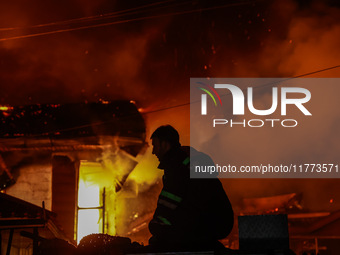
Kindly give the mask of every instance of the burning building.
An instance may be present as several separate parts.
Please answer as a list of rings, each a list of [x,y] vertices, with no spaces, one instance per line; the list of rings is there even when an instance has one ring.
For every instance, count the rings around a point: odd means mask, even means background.
[[[79,240],[81,227],[78,222],[90,216],[97,219],[91,231],[130,236],[134,235],[134,240],[143,240],[136,235],[147,229],[147,220],[151,217],[159,185],[140,189],[130,178],[140,179],[135,172],[140,164],[131,172],[139,156],[144,153],[145,124],[135,106],[130,102],[68,105],[64,103],[133,98],[149,113],[147,127],[151,130],[165,123],[173,124],[180,131],[183,145],[189,143],[189,77],[339,77],[339,3],[333,0],[323,1],[208,1],[145,1],[45,1],[37,0],[33,4],[28,1],[1,2],[0,75],[1,105],[37,105],[13,108],[6,106],[0,108],[0,183],[2,191],[8,196],[18,197],[39,207],[44,200],[48,218],[56,215],[56,220],[70,240]],[[321,243],[320,238],[338,242],[340,234],[338,226],[339,194],[339,179],[243,180],[222,179],[237,214],[290,213],[291,237],[311,247],[304,249],[315,253],[316,247],[329,247],[319,252],[325,254],[335,246]],[[266,130],[262,135],[248,133],[229,132],[225,154],[232,159],[241,159],[245,146],[261,144],[263,149],[254,149],[248,156],[264,160],[281,155],[285,158],[294,158],[302,150],[309,156],[304,162],[313,161],[316,154],[339,156],[339,132],[338,86],[325,97],[313,96],[313,118],[308,129],[294,135],[293,139],[300,139],[299,146],[293,148],[286,136]],[[303,192],[302,208],[292,212],[288,207],[296,205],[295,196],[287,195],[287,202],[276,196]],[[148,184],[157,184],[159,175],[148,178]],[[6,250],[8,235],[4,231],[2,251]],[[35,209],[32,217],[39,217],[43,208]],[[274,138],[281,137],[275,148],[270,150]],[[322,141],[321,145],[311,143],[311,138]],[[239,247],[228,241],[226,245],[233,248]],[[328,108],[327,114],[323,114],[320,108]],[[87,199],[93,196],[93,201],[83,200],[83,193]],[[202,143],[212,138],[204,136]],[[238,239],[236,226],[234,240]],[[143,204],[153,205],[147,209]],[[115,105],[122,111],[114,110]]]
[[[138,217],[124,212],[124,205],[126,197],[136,197],[137,191],[133,184],[126,180],[138,162],[137,157],[145,152],[145,122],[133,102],[125,101],[110,102],[58,105],[34,105],[22,107],[2,107],[0,119],[1,153],[0,159],[1,167],[1,191],[5,197],[1,197],[1,222],[15,218],[30,219],[42,218],[42,211],[37,214],[38,207],[44,202],[48,217],[52,217],[60,232],[69,241],[79,241],[84,236],[91,233],[107,233],[111,235],[122,234],[124,230],[115,220],[126,223]],[[16,240],[20,238],[17,229],[14,233],[14,243],[17,249],[30,250],[31,246],[23,246]],[[10,235],[3,234],[2,247],[6,250]],[[20,228],[8,222],[2,228],[8,230]],[[17,210],[16,203],[28,205]],[[43,231],[35,232],[35,234],[45,238]],[[45,222],[41,221],[39,226],[43,227]],[[9,205],[4,202],[8,200],[12,201]],[[121,192],[123,196],[117,196],[117,192]]]

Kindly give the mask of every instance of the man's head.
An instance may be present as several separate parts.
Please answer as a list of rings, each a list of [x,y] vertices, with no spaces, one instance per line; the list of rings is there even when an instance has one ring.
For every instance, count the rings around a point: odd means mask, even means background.
[[[175,148],[180,146],[179,139],[179,135],[176,129],[169,125],[163,125],[165,126],[161,126],[155,130],[151,136],[153,148],[152,154],[155,154],[160,161],[161,161],[164,156],[171,148]]]

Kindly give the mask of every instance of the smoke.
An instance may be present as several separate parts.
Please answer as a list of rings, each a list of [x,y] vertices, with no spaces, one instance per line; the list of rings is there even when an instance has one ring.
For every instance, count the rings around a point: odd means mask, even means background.
[[[144,107],[146,101],[150,99],[150,85],[144,84],[148,81],[140,76],[145,59],[149,51],[149,46],[156,33],[164,27],[163,21],[158,23],[146,25],[137,23],[139,29],[132,29],[130,24],[69,32],[30,38],[5,41],[0,43],[0,52],[1,62],[0,81],[2,92],[0,99],[0,104],[20,105],[24,104],[61,103],[107,100],[123,99],[134,100]],[[1,10],[6,12],[7,22],[2,22],[3,26],[12,27],[26,27],[46,22],[57,21],[103,13],[105,7],[112,10],[118,10],[113,6],[108,6],[108,1],[99,1],[94,4],[77,1],[67,2],[68,8],[61,9],[63,2],[57,5],[37,2],[34,9],[30,6],[24,12],[19,8],[4,6]],[[40,30],[21,29],[12,31],[0,31],[3,37],[40,32]],[[54,14],[47,19],[46,15],[49,11]],[[15,17],[19,16],[23,21],[19,22]],[[56,30],[60,27],[56,26]]]
[[[225,61],[230,65],[222,65],[222,59],[214,59],[218,62],[212,70],[212,77],[289,77],[304,74],[340,64],[338,60],[340,52],[337,46],[340,40],[338,36],[340,26],[338,18],[339,14],[339,8],[327,6],[327,3],[320,1],[314,1],[306,6],[300,7],[296,1],[276,1],[265,11],[259,12],[255,18],[249,20],[253,26],[257,25],[255,32],[248,28],[249,32],[253,35],[243,40],[248,42],[247,48],[243,47],[222,50],[221,55],[225,56]],[[339,77],[339,71],[336,69],[315,75],[312,77]],[[230,58],[234,58],[232,62],[230,64]]]
[[[182,145],[186,145],[190,143],[189,105],[176,108],[170,107],[189,102],[189,77],[288,77],[307,73],[339,64],[339,8],[323,1],[309,1],[303,5],[301,1],[289,1],[260,2],[252,5],[218,9],[213,11],[150,20],[29,38],[0,42],[0,104],[21,105],[41,103],[62,103],[122,99],[135,100],[142,109],[147,123],[147,138],[159,125],[170,124],[180,131]],[[282,147],[266,146],[279,134],[266,128],[258,132],[259,139],[247,144],[252,151],[248,156],[258,159],[264,156],[273,158],[278,154],[287,158],[296,152],[303,150],[307,153],[312,145],[309,138],[321,134],[322,148],[314,149],[310,156],[324,151],[335,153],[339,151],[337,133],[339,122],[332,117],[339,115],[336,97],[340,91],[336,89],[325,94],[325,100],[312,98],[311,110],[318,121],[327,121],[327,125],[315,125],[308,123],[312,128],[306,132],[299,132],[291,135],[298,139],[300,146],[291,149],[286,139],[280,139]],[[34,4],[26,1],[0,2],[0,20],[3,27],[25,27],[44,23],[100,14],[129,8],[138,2],[121,3],[103,0],[99,1],[63,1],[54,3],[38,1]],[[234,203],[238,204],[241,197],[254,195],[261,196],[278,193],[303,191],[307,193],[315,183],[307,180],[273,181],[274,185],[266,180],[222,180]],[[149,149],[129,177],[147,189],[148,185],[157,181],[163,173],[155,169],[158,162]],[[309,77],[339,77],[339,69],[334,69]],[[242,149],[238,147],[228,151],[228,157],[242,160]],[[244,134],[233,133],[227,137],[229,144],[236,143],[236,139]],[[327,116],[318,115],[321,106],[333,109]],[[320,188],[335,185],[331,181],[323,180],[319,182]],[[14,35],[14,31],[10,32],[0,31],[2,37]],[[244,138],[254,137],[253,132],[245,133]],[[270,102],[270,94],[260,98]],[[201,7],[212,3],[201,1]],[[315,95],[322,88],[315,88]],[[256,144],[261,144],[261,149],[257,148]]]
[[[339,65],[340,48],[336,46],[340,43],[339,33],[340,25],[338,8],[328,6],[320,1],[314,1],[309,5],[300,7],[295,1],[277,1],[269,8],[270,12],[267,29],[265,34],[261,33],[254,40],[260,40],[259,48],[249,54],[246,49],[242,54],[243,49],[236,49],[237,60],[231,65],[225,66],[221,64],[213,72],[213,77],[291,77]],[[224,154],[227,161],[254,163],[265,162],[269,159],[279,164],[285,162],[313,162],[318,159],[329,162],[336,160],[340,151],[338,131],[340,111],[337,104],[340,91],[338,86],[312,86],[308,87],[312,92],[312,99],[308,106],[314,117],[303,121],[305,126],[296,129],[292,132],[270,128],[264,128],[257,130],[228,129],[223,140],[205,137],[205,141],[214,141],[211,143],[220,144],[215,148],[225,148]],[[338,201],[339,187],[338,180],[322,179],[311,180],[307,179],[273,180],[231,180],[223,179],[222,181],[231,198],[234,205],[238,205],[243,197],[262,197],[293,192],[304,194],[304,207],[310,210],[318,210],[322,209],[333,211],[339,209],[339,203],[330,203],[335,196]],[[335,69],[312,75],[307,77],[339,77],[339,69]],[[258,101],[271,103],[271,95],[263,94]],[[222,53],[228,56],[229,51]],[[274,119],[281,116],[273,116]],[[216,154],[222,153],[216,150]]]

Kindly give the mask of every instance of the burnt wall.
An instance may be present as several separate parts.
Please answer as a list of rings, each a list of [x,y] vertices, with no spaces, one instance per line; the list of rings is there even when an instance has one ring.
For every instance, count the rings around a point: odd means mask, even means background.
[[[76,196],[76,169],[75,162],[71,161],[70,157],[57,155],[52,157],[52,211],[57,213],[57,221],[61,226],[67,236],[72,240],[74,233],[75,216]]]

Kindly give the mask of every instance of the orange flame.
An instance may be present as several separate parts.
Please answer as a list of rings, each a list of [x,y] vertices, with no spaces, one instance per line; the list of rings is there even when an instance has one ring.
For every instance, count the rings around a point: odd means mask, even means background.
[[[13,109],[13,107],[7,106],[0,106],[0,111],[8,111]]]

